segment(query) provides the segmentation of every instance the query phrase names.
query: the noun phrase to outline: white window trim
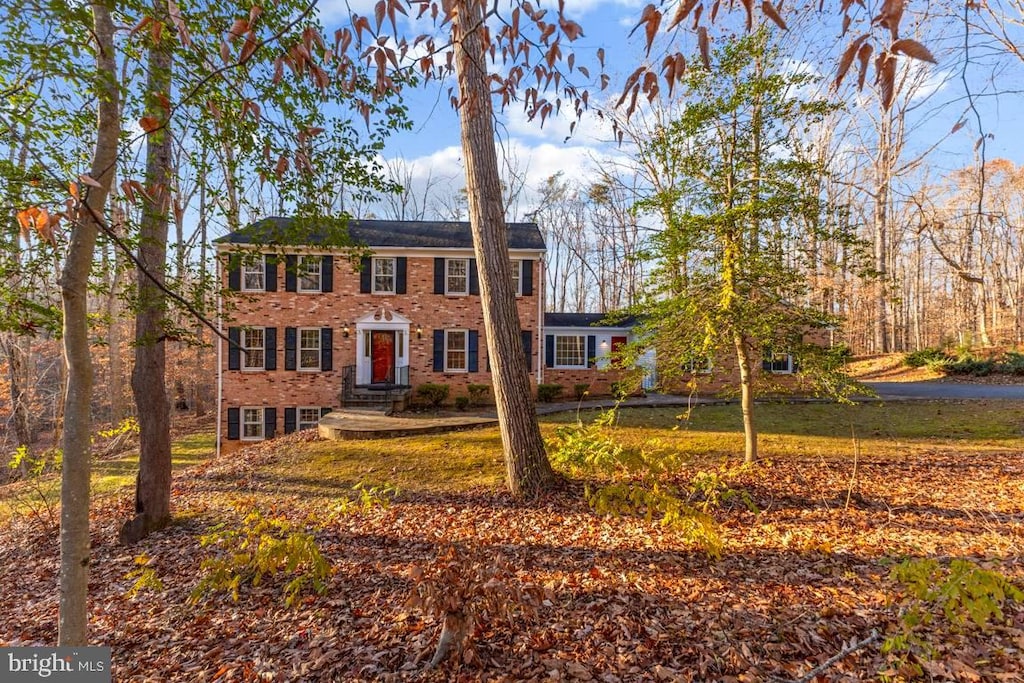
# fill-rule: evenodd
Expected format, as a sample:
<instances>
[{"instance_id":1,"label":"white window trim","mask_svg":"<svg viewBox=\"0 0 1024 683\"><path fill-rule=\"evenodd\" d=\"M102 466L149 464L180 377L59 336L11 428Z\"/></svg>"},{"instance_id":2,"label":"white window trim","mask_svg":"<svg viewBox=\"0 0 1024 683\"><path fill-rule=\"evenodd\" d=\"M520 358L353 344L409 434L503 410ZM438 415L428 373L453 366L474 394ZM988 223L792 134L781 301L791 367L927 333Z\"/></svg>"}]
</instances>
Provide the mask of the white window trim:
<instances>
[{"instance_id":1,"label":"white window trim","mask_svg":"<svg viewBox=\"0 0 1024 683\"><path fill-rule=\"evenodd\" d=\"M245 441L260 441L265 440L265 415L264 408L252 406L246 407L244 406L240 408L239 421L239 439ZM258 417L258 436L246 436L246 425L251 423L246 422L246 412L251 410L257 411Z\"/></svg>"},{"instance_id":2,"label":"white window trim","mask_svg":"<svg viewBox=\"0 0 1024 683\"><path fill-rule=\"evenodd\" d=\"M445 260L445 292L446 296L468 296L470 287L470 259L466 258L449 258ZM450 265L455 262L461 262L465 264L465 290L453 290L449 288L450 280L452 276L449 269Z\"/></svg>"},{"instance_id":3,"label":"white window trim","mask_svg":"<svg viewBox=\"0 0 1024 683\"><path fill-rule=\"evenodd\" d=\"M240 351L240 366L242 371L253 372L265 371L266 365L266 328L262 327L250 327L248 328L242 328L239 335ZM246 351L250 349L254 350L258 349L262 350L263 356L263 364L252 366L248 365L248 355ZM247 343L246 334L257 331L261 331L263 343L262 347L250 346Z\"/></svg>"},{"instance_id":4,"label":"white window trim","mask_svg":"<svg viewBox=\"0 0 1024 683\"><path fill-rule=\"evenodd\" d=\"M300 293L322 293L323 285L322 257L315 255L298 255L296 263L296 291ZM317 266L317 284L315 288L308 288L303 286L303 277L309 274L305 270L305 263L310 262L316 262Z\"/></svg>"},{"instance_id":5,"label":"white window trim","mask_svg":"<svg viewBox=\"0 0 1024 683\"><path fill-rule=\"evenodd\" d=\"M301 406L296 408L296 431L301 431L305 429L317 428L321 413L321 408L317 406ZM303 427L302 424L311 424L309 423L304 423L301 418L303 410L315 411L316 415L316 419L311 426Z\"/></svg>"},{"instance_id":6,"label":"white window trim","mask_svg":"<svg viewBox=\"0 0 1024 683\"><path fill-rule=\"evenodd\" d=\"M444 372L449 373L467 373L469 362L469 333L468 329L457 328L455 329L446 329L444 336ZM449 367L449 335L452 333L462 333L464 336L465 344L462 350L465 358L465 362L464 367L460 368Z\"/></svg>"},{"instance_id":7,"label":"white window trim","mask_svg":"<svg viewBox=\"0 0 1024 683\"><path fill-rule=\"evenodd\" d=\"M515 286L515 290L514 293L517 298L523 296L522 284L523 278L523 259L512 259L511 263L513 274L513 282Z\"/></svg>"},{"instance_id":8,"label":"white window trim","mask_svg":"<svg viewBox=\"0 0 1024 683\"><path fill-rule=\"evenodd\" d=\"M704 359L704 364L699 366L697 360L692 359L684 363L684 371L690 374L703 375L710 375L713 371L713 364L712 359L710 356Z\"/></svg>"},{"instance_id":9,"label":"white window trim","mask_svg":"<svg viewBox=\"0 0 1024 683\"><path fill-rule=\"evenodd\" d=\"M387 295L393 295L397 293L397 257L373 257L371 261L371 291L374 294ZM392 265L391 274L387 275L381 274L380 277L390 277L391 283L391 289L387 290L377 289L377 279L378 275L376 270L378 262L390 261Z\"/></svg>"},{"instance_id":10,"label":"white window trim","mask_svg":"<svg viewBox=\"0 0 1024 683\"><path fill-rule=\"evenodd\" d=\"M297 329L296 349L297 353L296 366L297 370L301 372L318 372L321 370L322 348L322 337L320 328L303 327ZM303 347L302 343L303 332L316 331L316 367L302 367L302 355L303 351L309 351L313 349Z\"/></svg>"},{"instance_id":11,"label":"white window trim","mask_svg":"<svg viewBox=\"0 0 1024 683\"><path fill-rule=\"evenodd\" d=\"M786 361L786 368L782 370L777 370L773 368L768 369L771 374L784 375L794 374L794 359L792 353L778 354L774 354L774 353L764 359L772 365L773 365L784 357Z\"/></svg>"},{"instance_id":12,"label":"white window trim","mask_svg":"<svg viewBox=\"0 0 1024 683\"><path fill-rule=\"evenodd\" d=\"M553 334L554 340L554 369L588 369L586 354L587 356L587 335L577 334ZM582 355L583 361L582 365L570 364L558 364L558 342L559 338L571 337L582 339Z\"/></svg>"},{"instance_id":13,"label":"white window trim","mask_svg":"<svg viewBox=\"0 0 1024 683\"><path fill-rule=\"evenodd\" d=\"M251 264L243 263L240 267L241 291L254 292L262 292L266 291L266 267L265 256L256 263ZM253 288L247 286L247 270L253 273L258 270L262 286Z\"/></svg>"}]
</instances>

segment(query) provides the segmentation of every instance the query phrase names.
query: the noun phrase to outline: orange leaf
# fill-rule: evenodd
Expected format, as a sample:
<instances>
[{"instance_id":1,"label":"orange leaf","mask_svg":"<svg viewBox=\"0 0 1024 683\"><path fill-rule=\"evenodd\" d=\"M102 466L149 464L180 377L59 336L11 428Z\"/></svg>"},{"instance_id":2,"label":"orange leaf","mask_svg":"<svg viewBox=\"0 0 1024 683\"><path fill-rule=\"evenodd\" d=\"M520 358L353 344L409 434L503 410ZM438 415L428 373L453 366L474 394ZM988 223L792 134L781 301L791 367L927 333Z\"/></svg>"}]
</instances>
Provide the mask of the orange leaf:
<instances>
[{"instance_id":1,"label":"orange leaf","mask_svg":"<svg viewBox=\"0 0 1024 683\"><path fill-rule=\"evenodd\" d=\"M950 132L951 135L957 132L965 126L967 122L965 118L956 123Z\"/></svg>"},{"instance_id":2,"label":"orange leaf","mask_svg":"<svg viewBox=\"0 0 1024 683\"><path fill-rule=\"evenodd\" d=\"M895 40L889 49L894 53L899 53L915 59L932 63L937 63L937 61L927 48L918 42L910 39Z\"/></svg>"},{"instance_id":3,"label":"orange leaf","mask_svg":"<svg viewBox=\"0 0 1024 683\"><path fill-rule=\"evenodd\" d=\"M698 29L698 43L702 62L705 68L709 70L711 69L708 33L706 27L700 26Z\"/></svg>"},{"instance_id":4,"label":"orange leaf","mask_svg":"<svg viewBox=\"0 0 1024 683\"><path fill-rule=\"evenodd\" d=\"M860 48L857 55L860 65L858 80L858 89L862 90L865 82L870 58L873 50L871 43L865 43Z\"/></svg>"},{"instance_id":5,"label":"orange leaf","mask_svg":"<svg viewBox=\"0 0 1024 683\"><path fill-rule=\"evenodd\" d=\"M92 187L101 189L102 185L96 180L90 176L86 174L79 174L79 180L83 183Z\"/></svg>"},{"instance_id":6,"label":"orange leaf","mask_svg":"<svg viewBox=\"0 0 1024 683\"><path fill-rule=\"evenodd\" d=\"M139 121L140 127L148 134L160 129L161 127L159 120L151 116L141 117Z\"/></svg>"},{"instance_id":7,"label":"orange leaf","mask_svg":"<svg viewBox=\"0 0 1024 683\"><path fill-rule=\"evenodd\" d=\"M782 18L779 12L774 5L766 0L762 4L762 12L778 26L783 30L787 30L788 27Z\"/></svg>"},{"instance_id":8,"label":"orange leaf","mask_svg":"<svg viewBox=\"0 0 1024 683\"><path fill-rule=\"evenodd\" d=\"M79 189L77 183L73 182L69 182L69 191L72 197L76 200L80 200Z\"/></svg>"},{"instance_id":9,"label":"orange leaf","mask_svg":"<svg viewBox=\"0 0 1024 683\"><path fill-rule=\"evenodd\" d=\"M187 28L181 14L181 10L173 0L167 0L168 15L178 32L182 44L186 46L190 45L191 41Z\"/></svg>"}]
</instances>

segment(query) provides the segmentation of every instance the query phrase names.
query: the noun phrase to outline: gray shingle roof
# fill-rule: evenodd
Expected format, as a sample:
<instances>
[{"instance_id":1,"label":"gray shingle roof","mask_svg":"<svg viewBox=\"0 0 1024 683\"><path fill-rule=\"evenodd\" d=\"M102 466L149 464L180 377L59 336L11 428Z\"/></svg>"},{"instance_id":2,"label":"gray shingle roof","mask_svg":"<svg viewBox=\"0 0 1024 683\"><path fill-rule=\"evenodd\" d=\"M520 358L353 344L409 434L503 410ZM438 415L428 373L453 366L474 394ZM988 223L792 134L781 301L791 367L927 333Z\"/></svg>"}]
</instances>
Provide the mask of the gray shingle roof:
<instances>
[{"instance_id":1,"label":"gray shingle roof","mask_svg":"<svg viewBox=\"0 0 1024 683\"><path fill-rule=\"evenodd\" d=\"M353 243L370 247L447 248L471 249L473 245L469 222L434 221L352 220L348 223L348 233ZM292 218L269 217L215 240L215 242L231 244L272 243L294 243L292 238L286 237L294 222ZM545 246L539 227L534 223L508 223L508 248L515 249L544 250ZM325 233L313 227L304 243L315 245L323 241Z\"/></svg>"},{"instance_id":2,"label":"gray shingle roof","mask_svg":"<svg viewBox=\"0 0 1024 683\"><path fill-rule=\"evenodd\" d=\"M636 321L633 315L621 318L611 317L614 322L605 322L605 319L614 314L592 313L575 313L545 312L544 317L544 328L557 327L575 328L588 327L598 327L629 328L634 326Z\"/></svg>"}]
</instances>

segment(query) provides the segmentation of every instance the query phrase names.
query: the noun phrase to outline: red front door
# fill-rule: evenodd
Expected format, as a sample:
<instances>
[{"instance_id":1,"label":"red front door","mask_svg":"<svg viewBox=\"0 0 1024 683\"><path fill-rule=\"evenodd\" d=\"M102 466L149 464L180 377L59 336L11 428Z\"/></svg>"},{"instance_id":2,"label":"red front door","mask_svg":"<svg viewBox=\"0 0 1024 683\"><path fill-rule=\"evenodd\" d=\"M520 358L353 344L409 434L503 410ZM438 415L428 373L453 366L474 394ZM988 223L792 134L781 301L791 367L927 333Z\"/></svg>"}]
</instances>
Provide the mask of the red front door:
<instances>
[{"instance_id":1,"label":"red front door","mask_svg":"<svg viewBox=\"0 0 1024 683\"><path fill-rule=\"evenodd\" d=\"M371 331L371 360L372 364L371 383L388 383L394 381L393 372L395 353L395 333L391 331Z\"/></svg>"}]
</instances>

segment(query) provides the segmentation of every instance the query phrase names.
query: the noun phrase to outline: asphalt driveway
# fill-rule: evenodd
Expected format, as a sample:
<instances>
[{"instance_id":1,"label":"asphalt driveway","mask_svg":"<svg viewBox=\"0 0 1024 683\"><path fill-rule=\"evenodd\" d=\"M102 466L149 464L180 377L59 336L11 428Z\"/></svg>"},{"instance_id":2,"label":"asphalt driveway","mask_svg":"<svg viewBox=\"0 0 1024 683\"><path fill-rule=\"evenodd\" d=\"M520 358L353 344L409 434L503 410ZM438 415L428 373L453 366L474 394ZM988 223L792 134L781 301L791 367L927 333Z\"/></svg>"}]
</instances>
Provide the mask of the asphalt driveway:
<instances>
[{"instance_id":1,"label":"asphalt driveway","mask_svg":"<svg viewBox=\"0 0 1024 683\"><path fill-rule=\"evenodd\" d=\"M923 381L921 382L864 382L864 384L873 388L883 398L966 399L1001 399L1024 400L1024 382L1016 384L1002 385Z\"/></svg>"}]
</instances>

